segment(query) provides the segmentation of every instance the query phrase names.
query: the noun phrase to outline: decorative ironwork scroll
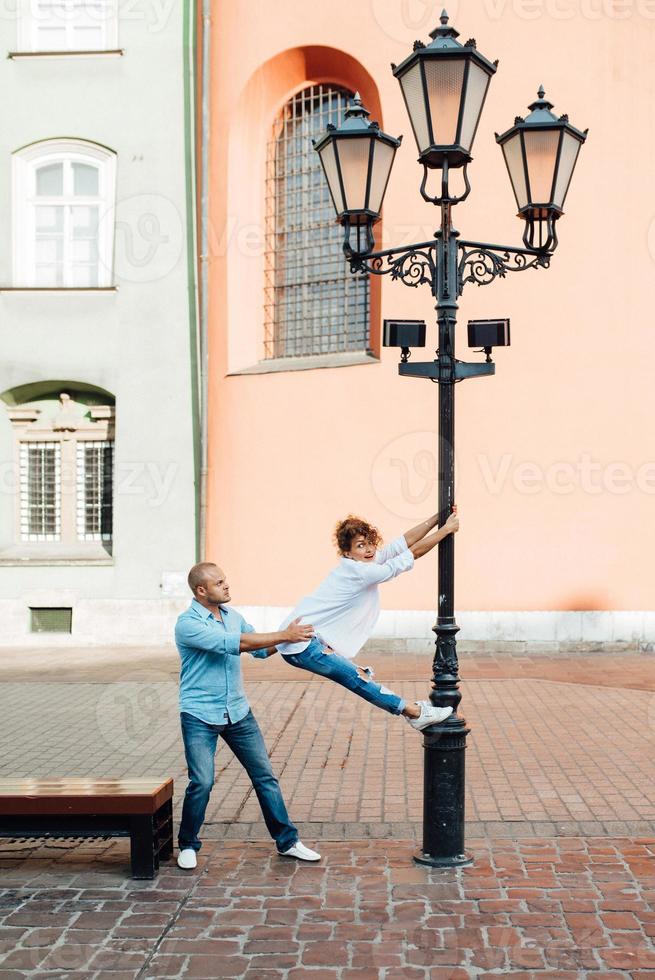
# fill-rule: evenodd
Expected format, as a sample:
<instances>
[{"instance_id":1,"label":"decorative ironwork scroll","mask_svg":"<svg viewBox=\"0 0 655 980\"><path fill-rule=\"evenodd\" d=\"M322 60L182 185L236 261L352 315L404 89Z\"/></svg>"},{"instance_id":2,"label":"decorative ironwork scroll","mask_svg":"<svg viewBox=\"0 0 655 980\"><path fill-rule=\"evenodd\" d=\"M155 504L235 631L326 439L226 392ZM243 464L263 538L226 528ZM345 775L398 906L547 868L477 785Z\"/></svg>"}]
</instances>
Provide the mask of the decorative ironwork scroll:
<instances>
[{"instance_id":1,"label":"decorative ironwork scroll","mask_svg":"<svg viewBox=\"0 0 655 980\"><path fill-rule=\"evenodd\" d=\"M464 285L469 282L475 283L479 286L488 284L497 278L504 278L507 273L523 271L532 268L549 268L551 254L508 247L488 245L474 242L459 242L461 257L458 265L459 295L463 292Z\"/></svg>"},{"instance_id":2,"label":"decorative ironwork scroll","mask_svg":"<svg viewBox=\"0 0 655 980\"><path fill-rule=\"evenodd\" d=\"M393 280L398 280L411 287L417 287L422 284L426 284L434 289L436 273L436 257L434 253L434 249L429 247L414 247L404 250L391 250L365 256L349 255L350 271L356 273L379 275L390 275Z\"/></svg>"}]
</instances>

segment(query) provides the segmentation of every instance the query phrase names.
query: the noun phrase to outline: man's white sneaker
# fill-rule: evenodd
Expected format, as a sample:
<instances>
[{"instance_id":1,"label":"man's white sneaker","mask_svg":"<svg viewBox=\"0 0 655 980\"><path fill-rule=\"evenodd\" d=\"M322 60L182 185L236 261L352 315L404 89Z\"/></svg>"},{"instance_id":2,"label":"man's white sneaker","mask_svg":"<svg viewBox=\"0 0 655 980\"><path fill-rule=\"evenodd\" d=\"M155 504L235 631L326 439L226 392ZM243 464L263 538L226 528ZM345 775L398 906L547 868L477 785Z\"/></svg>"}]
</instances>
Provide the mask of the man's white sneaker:
<instances>
[{"instance_id":1,"label":"man's white sneaker","mask_svg":"<svg viewBox=\"0 0 655 980\"><path fill-rule=\"evenodd\" d=\"M411 727L420 732L429 726L438 724L447 719L452 713L452 707L442 708L435 707L425 702L416 702L421 709L421 714L417 719L405 717Z\"/></svg>"},{"instance_id":2,"label":"man's white sneaker","mask_svg":"<svg viewBox=\"0 0 655 980\"><path fill-rule=\"evenodd\" d=\"M178 866L183 869L188 870L196 868L197 864L197 860L196 851L192 848L181 849L178 855L177 862Z\"/></svg>"},{"instance_id":3,"label":"man's white sneaker","mask_svg":"<svg viewBox=\"0 0 655 980\"><path fill-rule=\"evenodd\" d=\"M301 860L311 862L320 860L321 855L305 846L300 840L296 844L284 852L280 852L282 856L292 857Z\"/></svg>"}]
</instances>

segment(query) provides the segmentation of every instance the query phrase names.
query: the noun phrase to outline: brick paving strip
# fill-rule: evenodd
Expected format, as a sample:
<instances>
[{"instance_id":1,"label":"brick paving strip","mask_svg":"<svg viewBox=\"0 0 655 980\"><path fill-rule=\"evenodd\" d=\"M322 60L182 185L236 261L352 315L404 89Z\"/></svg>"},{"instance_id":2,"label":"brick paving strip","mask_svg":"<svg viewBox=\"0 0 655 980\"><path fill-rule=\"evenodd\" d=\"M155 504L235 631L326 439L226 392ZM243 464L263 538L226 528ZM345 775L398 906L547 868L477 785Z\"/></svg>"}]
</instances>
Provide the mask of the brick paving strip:
<instances>
[{"instance_id":1,"label":"brick paving strip","mask_svg":"<svg viewBox=\"0 0 655 980\"><path fill-rule=\"evenodd\" d=\"M605 838L538 838L520 841L471 839L468 844L476 864L459 871L433 871L412 865L410 841L327 843L320 866L301 865L279 858L268 844L212 841L203 849L198 870L188 874L170 865L153 884L128 880L120 844L52 845L28 861L18 845L4 845L0 859L3 887L0 891L0 975L8 980L26 977L59 978L243 977L252 980L434 980L505 975L523 979L542 976L567 980L597 976L607 979L653 977L655 965L655 837L649 839Z\"/></svg>"}]
</instances>

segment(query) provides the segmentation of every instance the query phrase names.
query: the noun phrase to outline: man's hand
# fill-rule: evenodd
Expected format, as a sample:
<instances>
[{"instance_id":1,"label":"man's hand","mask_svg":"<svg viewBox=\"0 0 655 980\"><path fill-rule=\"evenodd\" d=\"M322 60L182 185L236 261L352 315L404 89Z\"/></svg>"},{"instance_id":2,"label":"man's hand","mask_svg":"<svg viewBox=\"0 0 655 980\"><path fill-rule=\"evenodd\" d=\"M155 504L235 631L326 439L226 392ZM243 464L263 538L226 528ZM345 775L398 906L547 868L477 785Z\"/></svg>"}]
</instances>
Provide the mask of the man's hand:
<instances>
[{"instance_id":1,"label":"man's hand","mask_svg":"<svg viewBox=\"0 0 655 980\"><path fill-rule=\"evenodd\" d=\"M301 625L300 622L301 616L291 622L285 631L285 642L293 643L312 640L314 634L314 630L313 626L305 624Z\"/></svg>"},{"instance_id":2,"label":"man's hand","mask_svg":"<svg viewBox=\"0 0 655 980\"><path fill-rule=\"evenodd\" d=\"M456 533L459 529L460 525L459 518L457 514L457 509L456 504L453 508L453 512L448 518L444 526L444 530L445 530L447 534Z\"/></svg>"}]
</instances>

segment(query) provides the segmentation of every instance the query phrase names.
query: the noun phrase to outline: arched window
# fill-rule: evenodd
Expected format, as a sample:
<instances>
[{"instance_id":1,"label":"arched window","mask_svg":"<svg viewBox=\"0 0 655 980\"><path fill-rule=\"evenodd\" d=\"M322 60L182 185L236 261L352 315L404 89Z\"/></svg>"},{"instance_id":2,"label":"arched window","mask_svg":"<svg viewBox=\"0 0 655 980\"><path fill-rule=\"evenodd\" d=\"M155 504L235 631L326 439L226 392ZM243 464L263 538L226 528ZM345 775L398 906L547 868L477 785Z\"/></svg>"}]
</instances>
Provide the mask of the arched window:
<instances>
[{"instance_id":1,"label":"arched window","mask_svg":"<svg viewBox=\"0 0 655 980\"><path fill-rule=\"evenodd\" d=\"M44 52L95 51L114 49L117 43L117 0L19 0L19 32L18 45L20 51Z\"/></svg>"},{"instance_id":2,"label":"arched window","mask_svg":"<svg viewBox=\"0 0 655 980\"><path fill-rule=\"evenodd\" d=\"M324 132L328 123L339 124L352 93L340 87L322 84L310 86L299 92L287 103L275 124L267 160L266 236L265 358L293 357L349 351L369 351L369 277L351 275L342 252L342 228L335 223L333 208L318 156L312 147L312 139Z\"/></svg>"},{"instance_id":3,"label":"arched window","mask_svg":"<svg viewBox=\"0 0 655 980\"><path fill-rule=\"evenodd\" d=\"M112 286L112 260L114 231L115 153L95 144L65 140L55 140L31 145L14 153L14 284L20 286L64 288Z\"/></svg>"},{"instance_id":4,"label":"arched window","mask_svg":"<svg viewBox=\"0 0 655 980\"><path fill-rule=\"evenodd\" d=\"M17 557L97 557L111 553L113 533L113 486L115 407L113 399L106 393L84 386L79 390L72 386L52 382L25 386L2 395L13 431L17 475L15 508L16 530L10 551Z\"/></svg>"}]
</instances>

